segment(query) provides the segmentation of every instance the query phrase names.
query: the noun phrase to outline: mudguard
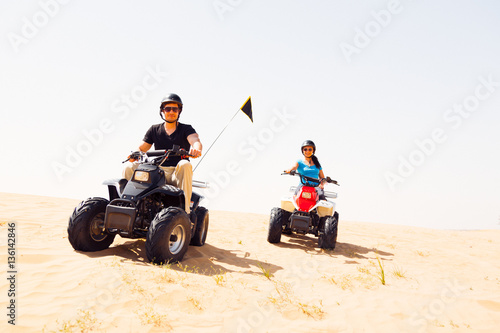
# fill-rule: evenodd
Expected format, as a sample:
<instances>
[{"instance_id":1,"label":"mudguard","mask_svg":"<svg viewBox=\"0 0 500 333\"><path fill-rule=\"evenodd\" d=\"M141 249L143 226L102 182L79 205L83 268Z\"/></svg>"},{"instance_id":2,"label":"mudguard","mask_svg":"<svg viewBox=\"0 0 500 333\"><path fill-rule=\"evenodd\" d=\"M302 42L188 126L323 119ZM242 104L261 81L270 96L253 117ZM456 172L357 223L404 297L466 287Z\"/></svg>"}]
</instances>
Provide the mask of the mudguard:
<instances>
[{"instance_id":1,"label":"mudguard","mask_svg":"<svg viewBox=\"0 0 500 333\"><path fill-rule=\"evenodd\" d=\"M127 183L127 180L123 178L116 178L114 179L109 179L104 181L103 184L108 186L109 200L111 201L120 197Z\"/></svg>"},{"instance_id":2,"label":"mudguard","mask_svg":"<svg viewBox=\"0 0 500 333\"><path fill-rule=\"evenodd\" d=\"M281 198L281 209L282 209L291 213L293 213L297 208L293 201L293 199L291 195L287 196L285 196Z\"/></svg>"},{"instance_id":3,"label":"mudguard","mask_svg":"<svg viewBox=\"0 0 500 333\"><path fill-rule=\"evenodd\" d=\"M311 210L315 208L317 208L318 216L321 217L328 216L332 216L335 211L335 207L336 203L329 200L321 200L317 202L317 203Z\"/></svg>"},{"instance_id":4,"label":"mudguard","mask_svg":"<svg viewBox=\"0 0 500 333\"><path fill-rule=\"evenodd\" d=\"M150 192L148 192L148 195L155 193L161 193L166 194L172 196L178 196L180 201L180 203L179 207L185 208L185 203L184 194L183 190L180 189L172 185L166 184L161 187L159 187L155 189ZM198 206L201 201L204 197L195 192L192 192L191 199L191 211L194 211Z\"/></svg>"},{"instance_id":5,"label":"mudguard","mask_svg":"<svg viewBox=\"0 0 500 333\"><path fill-rule=\"evenodd\" d=\"M178 202L173 204L175 206L183 208L185 205L184 192L180 189L172 185L166 184L148 191L148 189L144 189L140 188L144 185L139 184L130 184L130 186L135 186L137 185L136 190L138 190L136 195L132 194L129 194L130 192L127 187L127 193L122 194L122 198L125 199L131 200L136 202L143 197L150 196L156 193L161 193L173 198L178 197Z\"/></svg>"},{"instance_id":6,"label":"mudguard","mask_svg":"<svg viewBox=\"0 0 500 333\"><path fill-rule=\"evenodd\" d=\"M313 207L309 209L309 213L316 208L319 217L332 216L335 211L336 203L332 201L327 199L328 200L319 200ZM296 210L300 210L296 203L294 199L292 194L290 194L281 198L281 208L286 211L293 213ZM328 191L324 191L325 198L337 198L337 193ZM289 188L291 193L295 193L297 189L297 186L293 186Z\"/></svg>"},{"instance_id":7,"label":"mudguard","mask_svg":"<svg viewBox=\"0 0 500 333\"><path fill-rule=\"evenodd\" d=\"M183 199L184 197L184 192L180 189L174 186L169 184L165 184L165 185L156 188L149 192L148 191L148 195L155 193L163 193L172 196L182 196Z\"/></svg>"},{"instance_id":8,"label":"mudguard","mask_svg":"<svg viewBox=\"0 0 500 333\"><path fill-rule=\"evenodd\" d=\"M198 194L199 193L192 192L191 201L191 211L195 211L201 201L204 197L203 196Z\"/></svg>"}]
</instances>

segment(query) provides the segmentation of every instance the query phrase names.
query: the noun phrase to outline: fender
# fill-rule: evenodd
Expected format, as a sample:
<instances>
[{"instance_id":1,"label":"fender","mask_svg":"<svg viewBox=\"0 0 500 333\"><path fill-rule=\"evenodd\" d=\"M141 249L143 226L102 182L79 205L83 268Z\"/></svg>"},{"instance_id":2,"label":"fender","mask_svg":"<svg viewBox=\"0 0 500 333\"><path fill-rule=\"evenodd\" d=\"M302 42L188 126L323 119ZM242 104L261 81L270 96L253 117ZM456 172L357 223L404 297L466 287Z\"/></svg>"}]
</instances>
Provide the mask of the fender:
<instances>
[{"instance_id":1,"label":"fender","mask_svg":"<svg viewBox=\"0 0 500 333\"><path fill-rule=\"evenodd\" d=\"M157 187L150 191L144 194L144 196L149 196L156 193L160 193L173 197L177 197L179 201L177 205L176 206L184 209L185 203L184 194L183 190L180 189L172 185L166 184L162 185L164 186ZM141 196L142 198L143 194L142 192L141 195L139 195L134 198L129 198L132 200L138 200ZM125 194L124 197L126 196Z\"/></svg>"},{"instance_id":2,"label":"fender","mask_svg":"<svg viewBox=\"0 0 500 333\"><path fill-rule=\"evenodd\" d=\"M109 200L111 201L115 199L120 198L127 183L127 180L123 178L117 178L113 179L109 179L102 182L103 185L108 185Z\"/></svg>"},{"instance_id":3,"label":"fender","mask_svg":"<svg viewBox=\"0 0 500 333\"><path fill-rule=\"evenodd\" d=\"M289 195L281 198L281 207L282 209L291 213L293 213L296 208L297 210L297 208L293 200L291 195Z\"/></svg>"},{"instance_id":4,"label":"fender","mask_svg":"<svg viewBox=\"0 0 500 333\"><path fill-rule=\"evenodd\" d=\"M197 194L199 193L192 192L191 200L192 204L191 211L195 211L199 204L204 198L204 196Z\"/></svg>"},{"instance_id":5,"label":"fender","mask_svg":"<svg viewBox=\"0 0 500 333\"><path fill-rule=\"evenodd\" d=\"M316 208L317 208L318 214L319 217L328 216L332 216L334 211L335 211L336 203L329 200L319 200L316 205L312 207L309 211L310 212ZM300 210L296 204L291 195L281 197L281 208L286 211L293 213L296 210Z\"/></svg>"},{"instance_id":6,"label":"fender","mask_svg":"<svg viewBox=\"0 0 500 333\"><path fill-rule=\"evenodd\" d=\"M166 194L171 196L175 196L179 197L180 202L180 206L178 207L182 207L185 208L185 198L183 190L180 189L172 185L166 184L161 187L158 187L153 190L146 195L148 195L156 193L161 193ZM191 211L195 211L202 199L205 197L195 192L192 192L191 198L192 208L191 206Z\"/></svg>"},{"instance_id":7,"label":"fender","mask_svg":"<svg viewBox=\"0 0 500 333\"><path fill-rule=\"evenodd\" d=\"M317 208L317 212L319 217L330 216L332 216L334 211L335 211L335 207L336 203L329 200L321 200L317 202L317 204L309 211L311 211L316 208Z\"/></svg>"},{"instance_id":8,"label":"fender","mask_svg":"<svg viewBox=\"0 0 500 333\"><path fill-rule=\"evenodd\" d=\"M157 187L148 193L148 195L155 193L162 193L174 196L182 196L183 199L184 197L184 191L172 185L168 184L164 184L163 186Z\"/></svg>"}]
</instances>

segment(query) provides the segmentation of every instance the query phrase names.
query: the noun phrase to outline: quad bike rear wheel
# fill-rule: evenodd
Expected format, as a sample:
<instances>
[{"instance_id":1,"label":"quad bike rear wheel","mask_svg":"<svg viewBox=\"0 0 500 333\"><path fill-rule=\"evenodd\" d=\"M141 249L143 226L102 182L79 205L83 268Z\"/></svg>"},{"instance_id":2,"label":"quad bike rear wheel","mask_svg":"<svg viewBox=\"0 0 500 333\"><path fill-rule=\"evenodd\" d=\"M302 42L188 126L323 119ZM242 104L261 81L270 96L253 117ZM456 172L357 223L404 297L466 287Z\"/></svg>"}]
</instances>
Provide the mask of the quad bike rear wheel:
<instances>
[{"instance_id":1,"label":"quad bike rear wheel","mask_svg":"<svg viewBox=\"0 0 500 333\"><path fill-rule=\"evenodd\" d=\"M69 241L75 250L89 252L100 251L109 248L113 241L114 241L115 235L109 234L103 229L106 209L109 201L103 198L90 198L80 203L75 209L69 219L68 228L67 227Z\"/></svg>"},{"instance_id":2,"label":"quad bike rear wheel","mask_svg":"<svg viewBox=\"0 0 500 333\"><path fill-rule=\"evenodd\" d=\"M191 233L191 223L187 214L183 209L176 207L169 207L160 211L153 220L148 231L145 245L147 258L150 262L158 264L174 263L181 260L186 252L190 241Z\"/></svg>"},{"instance_id":3,"label":"quad bike rear wheel","mask_svg":"<svg viewBox=\"0 0 500 333\"><path fill-rule=\"evenodd\" d=\"M282 209L277 207L273 207L271 211L269 224L268 231L268 242L271 243L279 243L281 239L281 235L283 230L284 212L286 212Z\"/></svg>"},{"instance_id":4,"label":"quad bike rear wheel","mask_svg":"<svg viewBox=\"0 0 500 333\"><path fill-rule=\"evenodd\" d=\"M336 244L338 231L338 220L339 216L336 211L333 216L327 217L324 221L324 232L319 236L318 241L318 246L323 249L327 249L332 250L334 249Z\"/></svg>"},{"instance_id":5,"label":"quad bike rear wheel","mask_svg":"<svg viewBox=\"0 0 500 333\"><path fill-rule=\"evenodd\" d=\"M197 222L194 230L194 234L191 240L191 245L199 246L203 246L205 243L207 235L209 224L209 211L205 208L201 206L197 208L195 213Z\"/></svg>"}]
</instances>

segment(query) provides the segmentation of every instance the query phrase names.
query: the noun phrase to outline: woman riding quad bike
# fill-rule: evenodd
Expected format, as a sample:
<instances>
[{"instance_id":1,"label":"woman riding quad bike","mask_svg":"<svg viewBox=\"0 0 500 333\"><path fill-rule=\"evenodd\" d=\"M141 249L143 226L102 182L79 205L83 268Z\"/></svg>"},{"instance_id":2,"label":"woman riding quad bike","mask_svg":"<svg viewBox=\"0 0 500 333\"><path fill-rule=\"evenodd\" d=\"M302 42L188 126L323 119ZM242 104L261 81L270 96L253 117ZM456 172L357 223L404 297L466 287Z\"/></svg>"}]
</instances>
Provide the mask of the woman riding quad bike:
<instances>
[{"instance_id":1,"label":"woman riding quad bike","mask_svg":"<svg viewBox=\"0 0 500 333\"><path fill-rule=\"evenodd\" d=\"M280 243L282 233L290 234L293 232L305 234L306 233L311 233L318 237L318 244L320 248L329 249L334 249L337 240L339 214L335 210L335 203L328 199L337 197L337 193L324 191L324 185L328 183L338 185L338 183L329 177L325 178L320 164L317 158L314 154L316 149L314 142L307 140L302 145L303 160L299 160L293 167L287 170L282 174L287 174L300 176L301 181L299 186L290 188L295 194L282 198L280 207L273 208L271 212L268 233L268 241L271 243Z\"/></svg>"}]
</instances>

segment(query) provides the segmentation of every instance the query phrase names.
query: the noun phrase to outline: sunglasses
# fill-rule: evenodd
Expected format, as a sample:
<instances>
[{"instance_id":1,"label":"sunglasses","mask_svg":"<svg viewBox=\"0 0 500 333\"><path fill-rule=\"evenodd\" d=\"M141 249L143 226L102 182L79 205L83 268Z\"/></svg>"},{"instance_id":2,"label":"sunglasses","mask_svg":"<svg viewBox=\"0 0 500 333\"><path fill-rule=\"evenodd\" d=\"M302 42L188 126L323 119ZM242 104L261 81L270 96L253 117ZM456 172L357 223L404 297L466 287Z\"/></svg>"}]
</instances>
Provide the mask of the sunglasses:
<instances>
[{"instance_id":1,"label":"sunglasses","mask_svg":"<svg viewBox=\"0 0 500 333\"><path fill-rule=\"evenodd\" d=\"M166 112L168 112L172 111L176 113L179 112L179 108L177 107L164 107L162 110Z\"/></svg>"},{"instance_id":2,"label":"sunglasses","mask_svg":"<svg viewBox=\"0 0 500 333\"><path fill-rule=\"evenodd\" d=\"M303 151L313 151L313 148L303 148Z\"/></svg>"}]
</instances>

